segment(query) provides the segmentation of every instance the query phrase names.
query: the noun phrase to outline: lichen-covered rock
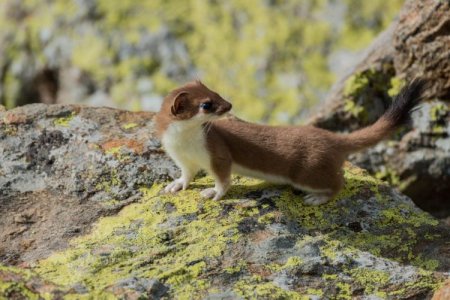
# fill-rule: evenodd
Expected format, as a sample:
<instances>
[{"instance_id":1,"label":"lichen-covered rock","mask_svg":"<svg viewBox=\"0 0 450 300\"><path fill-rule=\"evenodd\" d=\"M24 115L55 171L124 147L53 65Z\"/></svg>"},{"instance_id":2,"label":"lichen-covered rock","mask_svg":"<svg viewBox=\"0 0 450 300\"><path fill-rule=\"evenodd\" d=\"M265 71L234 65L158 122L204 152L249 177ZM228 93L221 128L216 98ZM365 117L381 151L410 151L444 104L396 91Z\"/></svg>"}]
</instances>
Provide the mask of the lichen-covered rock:
<instances>
[{"instance_id":1,"label":"lichen-covered rock","mask_svg":"<svg viewBox=\"0 0 450 300\"><path fill-rule=\"evenodd\" d=\"M91 108L76 106L34 104L0 113L0 185L1 213L0 224L5 230L0 231L0 259L14 262L21 261L21 256L25 255L27 259L44 255L50 250L64 246L63 240L84 232L88 225L100 216L113 213L128 203L138 200L140 192L138 187L151 185L155 180L167 180L179 173L173 163L165 156L153 134L152 113L133 113L105 108ZM55 220L47 221L58 216Z\"/></svg>"},{"instance_id":2,"label":"lichen-covered rock","mask_svg":"<svg viewBox=\"0 0 450 300\"><path fill-rule=\"evenodd\" d=\"M34 273L29 270L12 267L7 267L0 265L0 299L54 299L61 298L66 292L60 289L55 285L45 281Z\"/></svg>"},{"instance_id":3,"label":"lichen-covered rock","mask_svg":"<svg viewBox=\"0 0 450 300\"><path fill-rule=\"evenodd\" d=\"M176 174L173 165L162 153L159 142L154 136L152 119L153 113L134 113L106 108L89 108L81 106L48 105L34 104L5 112L0 115L0 137L3 146L0 156L3 163L1 167L6 176L0 180L1 196L8 196L18 192L36 191L43 187L51 187L62 190L67 194L72 194L84 199L95 192L99 201L105 198L113 198L120 200L131 196L137 186L152 183L154 179ZM146 168L151 160L154 165L150 168Z\"/></svg>"},{"instance_id":4,"label":"lichen-covered rock","mask_svg":"<svg viewBox=\"0 0 450 300\"><path fill-rule=\"evenodd\" d=\"M414 123L412 129L404 129L387 142L352 157L352 162L368 170L377 177L384 179L397 186L421 207L443 217L450 215L450 203L447 198L450 193L450 82L448 75L450 71L450 1L427 1L407 1L398 20L375 41L361 61L350 73L336 84L329 96L327 105L310 121L321 127L337 130L352 130L368 125L378 118L390 104L392 97L398 93L400 86L416 77L426 78L429 82L425 95L425 104L413 115Z\"/></svg>"},{"instance_id":5,"label":"lichen-covered rock","mask_svg":"<svg viewBox=\"0 0 450 300\"><path fill-rule=\"evenodd\" d=\"M450 238L449 228L418 208L407 198L365 172L349 164L345 168L346 186L336 199L318 207L306 206L303 201L303 196L287 187L277 186L235 175L230 193L221 201L205 200L200 197L199 190L214 183L208 176L198 177L189 190L173 195L161 195L162 181L176 175L177 171L161 150L153 135L152 114L128 112L102 108L32 105L0 113L0 152L1 158L0 233L3 265L17 265L0 268L0 297L50 298L203 299L388 299L428 298L449 278L450 260L448 245ZM86 217L92 210L97 214Z\"/></svg>"}]
</instances>

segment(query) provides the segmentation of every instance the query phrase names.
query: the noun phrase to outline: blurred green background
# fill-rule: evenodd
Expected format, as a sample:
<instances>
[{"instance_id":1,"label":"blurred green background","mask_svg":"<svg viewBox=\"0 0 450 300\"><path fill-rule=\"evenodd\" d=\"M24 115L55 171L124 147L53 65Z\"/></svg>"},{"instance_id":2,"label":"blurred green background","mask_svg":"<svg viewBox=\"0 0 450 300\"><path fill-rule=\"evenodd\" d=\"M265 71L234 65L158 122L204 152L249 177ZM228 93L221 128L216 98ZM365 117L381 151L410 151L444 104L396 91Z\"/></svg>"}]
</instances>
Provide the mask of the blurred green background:
<instances>
[{"instance_id":1,"label":"blurred green background","mask_svg":"<svg viewBox=\"0 0 450 300\"><path fill-rule=\"evenodd\" d=\"M187 81L198 78L234 104L234 113L245 119L273 124L300 122L312 107L324 99L333 82L353 64L378 33L387 27L400 10L403 0L295 0L247 0L243 1L191 0L2 0L0 6L0 101L8 108L32 102L61 103L83 103L93 105L104 105L134 110L158 110L162 97L171 89Z\"/></svg>"}]
</instances>

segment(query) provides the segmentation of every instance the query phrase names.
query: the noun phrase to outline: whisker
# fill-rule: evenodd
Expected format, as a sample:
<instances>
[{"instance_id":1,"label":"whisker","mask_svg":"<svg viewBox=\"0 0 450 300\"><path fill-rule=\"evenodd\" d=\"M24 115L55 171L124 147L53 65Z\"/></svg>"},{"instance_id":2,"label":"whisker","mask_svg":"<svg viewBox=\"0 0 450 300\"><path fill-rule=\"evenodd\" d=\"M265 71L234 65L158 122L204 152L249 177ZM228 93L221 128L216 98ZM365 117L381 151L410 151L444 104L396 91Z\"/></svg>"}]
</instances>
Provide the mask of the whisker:
<instances>
[{"instance_id":1,"label":"whisker","mask_svg":"<svg viewBox=\"0 0 450 300\"><path fill-rule=\"evenodd\" d=\"M208 124L206 132L206 134L210 134L209 133L212 127L212 122L209 121Z\"/></svg>"},{"instance_id":2,"label":"whisker","mask_svg":"<svg viewBox=\"0 0 450 300\"><path fill-rule=\"evenodd\" d=\"M206 135L208 134L211 127L211 123L210 121L208 121L205 123L204 124L203 130L205 134Z\"/></svg>"}]
</instances>

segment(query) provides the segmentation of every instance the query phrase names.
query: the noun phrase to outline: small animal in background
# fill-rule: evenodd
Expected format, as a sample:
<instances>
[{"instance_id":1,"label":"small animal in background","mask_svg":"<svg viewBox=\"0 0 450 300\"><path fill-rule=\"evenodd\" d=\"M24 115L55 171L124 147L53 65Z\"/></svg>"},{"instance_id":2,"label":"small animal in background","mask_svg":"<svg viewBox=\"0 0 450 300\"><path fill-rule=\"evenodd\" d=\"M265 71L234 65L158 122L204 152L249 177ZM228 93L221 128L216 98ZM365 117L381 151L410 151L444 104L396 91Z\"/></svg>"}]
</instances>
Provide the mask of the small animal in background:
<instances>
[{"instance_id":1,"label":"small animal in background","mask_svg":"<svg viewBox=\"0 0 450 300\"><path fill-rule=\"evenodd\" d=\"M421 100L425 84L423 80L415 80L404 87L384 114L372 125L348 134L335 133L312 126L270 126L251 123L239 119L229 114L232 105L199 81L191 82L172 91L166 96L156 117L157 132L167 153L181 170L181 176L165 187L165 193L175 193L182 189L187 189L193 178L199 170L203 169L213 176L215 183L214 188L207 188L201 192L202 197L218 200L224 196L230 187L232 173L261 179L278 184L288 184L307 193L304 199L307 204L319 205L334 197L344 185L343 164L348 155L374 145L389 135L397 128L410 120L410 114Z\"/></svg>"}]
</instances>

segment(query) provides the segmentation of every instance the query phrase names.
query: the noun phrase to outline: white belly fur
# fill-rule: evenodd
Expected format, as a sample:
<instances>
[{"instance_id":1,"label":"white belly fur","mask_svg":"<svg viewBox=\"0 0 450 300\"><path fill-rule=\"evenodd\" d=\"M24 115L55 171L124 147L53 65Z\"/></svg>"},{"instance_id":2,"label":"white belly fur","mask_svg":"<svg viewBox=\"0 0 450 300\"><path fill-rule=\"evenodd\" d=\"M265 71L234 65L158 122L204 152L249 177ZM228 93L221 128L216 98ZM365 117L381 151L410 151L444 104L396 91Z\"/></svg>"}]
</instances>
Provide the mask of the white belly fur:
<instances>
[{"instance_id":1,"label":"white belly fur","mask_svg":"<svg viewBox=\"0 0 450 300\"><path fill-rule=\"evenodd\" d=\"M269 174L259 171L250 169L237 164L233 164L232 168L232 172L238 174L243 175L249 177L265 180L272 183L283 184L291 184L291 181L287 178L281 176Z\"/></svg>"},{"instance_id":2,"label":"white belly fur","mask_svg":"<svg viewBox=\"0 0 450 300\"><path fill-rule=\"evenodd\" d=\"M293 181L286 177L271 174L255 170L250 169L237 164L233 164L232 168L232 172L238 174L250 177L264 180L271 183L280 184L288 184L294 187L294 188L302 190L308 192L320 192L323 190L318 190L302 185L293 182Z\"/></svg>"},{"instance_id":3,"label":"white belly fur","mask_svg":"<svg viewBox=\"0 0 450 300\"><path fill-rule=\"evenodd\" d=\"M209 152L206 147L205 137L201 126L196 126L190 129L186 130L186 124L179 124L176 122L172 122L163 135L162 139L162 143L166 151L169 155L176 163L180 167L186 166L190 169L204 169L208 171L210 170L210 157Z\"/></svg>"}]
</instances>

